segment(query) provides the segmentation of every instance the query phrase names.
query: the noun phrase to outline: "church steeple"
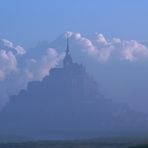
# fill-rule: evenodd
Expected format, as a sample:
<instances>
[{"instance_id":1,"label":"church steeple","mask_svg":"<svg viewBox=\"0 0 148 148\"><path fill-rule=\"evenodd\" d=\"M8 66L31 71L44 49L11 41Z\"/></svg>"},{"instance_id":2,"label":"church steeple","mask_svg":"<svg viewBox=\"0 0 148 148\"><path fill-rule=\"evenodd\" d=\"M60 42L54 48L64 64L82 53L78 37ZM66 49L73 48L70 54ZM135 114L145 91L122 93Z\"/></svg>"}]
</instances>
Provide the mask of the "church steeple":
<instances>
[{"instance_id":1,"label":"church steeple","mask_svg":"<svg viewBox=\"0 0 148 148\"><path fill-rule=\"evenodd\" d=\"M71 56L70 55L69 42L69 38L67 36L67 44L65 53L65 57L63 61L63 64L64 68L68 67L73 63L72 60Z\"/></svg>"},{"instance_id":2,"label":"church steeple","mask_svg":"<svg viewBox=\"0 0 148 148\"><path fill-rule=\"evenodd\" d=\"M69 54L70 53L69 46L69 38L67 36L67 45L66 50L66 54Z\"/></svg>"}]
</instances>

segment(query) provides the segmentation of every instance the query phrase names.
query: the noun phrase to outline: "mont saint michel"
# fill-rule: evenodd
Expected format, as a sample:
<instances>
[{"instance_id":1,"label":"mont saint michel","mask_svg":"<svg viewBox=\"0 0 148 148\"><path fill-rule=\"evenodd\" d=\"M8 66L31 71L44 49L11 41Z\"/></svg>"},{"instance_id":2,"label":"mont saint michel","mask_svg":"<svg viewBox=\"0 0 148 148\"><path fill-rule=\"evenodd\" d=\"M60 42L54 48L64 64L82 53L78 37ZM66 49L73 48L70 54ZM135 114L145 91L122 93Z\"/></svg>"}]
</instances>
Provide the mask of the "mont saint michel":
<instances>
[{"instance_id":1,"label":"mont saint michel","mask_svg":"<svg viewBox=\"0 0 148 148\"><path fill-rule=\"evenodd\" d=\"M32 139L69 139L88 138L95 137L114 136L118 136L119 134L123 136L128 135L133 135L136 133L143 132L147 124L147 121L144 116L138 113L131 111L128 107L126 108L121 105L111 101L104 97L105 95L101 93L99 89L98 84L88 73L86 69L83 65L79 64L72 59L71 51L69 47L69 39L67 39L67 42L63 64L59 69L59 67L53 68L49 71L49 75L45 77L42 81L34 81L29 83L26 90L21 90L18 95L11 96L10 102L6 105L0 113L0 129L1 135L7 135L19 137L26 137Z\"/></svg>"}]
</instances>

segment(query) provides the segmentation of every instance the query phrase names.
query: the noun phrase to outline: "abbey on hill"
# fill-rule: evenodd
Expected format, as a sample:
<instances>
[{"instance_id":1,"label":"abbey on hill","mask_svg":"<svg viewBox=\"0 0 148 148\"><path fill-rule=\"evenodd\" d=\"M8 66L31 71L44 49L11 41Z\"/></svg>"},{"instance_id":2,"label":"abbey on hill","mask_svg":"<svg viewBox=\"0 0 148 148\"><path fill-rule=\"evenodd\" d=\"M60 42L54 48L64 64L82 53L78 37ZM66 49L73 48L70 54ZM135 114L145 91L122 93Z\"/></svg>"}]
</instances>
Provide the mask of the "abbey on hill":
<instances>
[{"instance_id":1,"label":"abbey on hill","mask_svg":"<svg viewBox=\"0 0 148 148\"><path fill-rule=\"evenodd\" d=\"M50 81L50 83L52 87L52 93L61 92L63 96L64 94L71 97L68 98L70 99L85 99L90 97L93 98L98 96L96 95L99 95L97 83L90 78L86 72L85 67L84 67L81 65L73 62L73 60L70 54L68 38L67 40L67 47L65 52L65 56L63 60L63 67L61 68L54 68L50 70L50 77L45 77L44 81Z\"/></svg>"},{"instance_id":2,"label":"abbey on hill","mask_svg":"<svg viewBox=\"0 0 148 148\"><path fill-rule=\"evenodd\" d=\"M70 54L69 45L67 39L67 46L64 59L62 68L54 68L50 70L49 75L44 78L40 83L39 81L31 82L28 85L27 90L23 90L17 95L11 97L10 101L4 108L0 113L0 135L9 135L25 137L37 139L48 139L79 138L104 136L119 135L126 135L138 133L146 131L148 122L143 115L135 113L129 109L120 105L118 105L104 98L99 92L97 83L88 75L84 67L80 64L74 63Z\"/></svg>"}]
</instances>

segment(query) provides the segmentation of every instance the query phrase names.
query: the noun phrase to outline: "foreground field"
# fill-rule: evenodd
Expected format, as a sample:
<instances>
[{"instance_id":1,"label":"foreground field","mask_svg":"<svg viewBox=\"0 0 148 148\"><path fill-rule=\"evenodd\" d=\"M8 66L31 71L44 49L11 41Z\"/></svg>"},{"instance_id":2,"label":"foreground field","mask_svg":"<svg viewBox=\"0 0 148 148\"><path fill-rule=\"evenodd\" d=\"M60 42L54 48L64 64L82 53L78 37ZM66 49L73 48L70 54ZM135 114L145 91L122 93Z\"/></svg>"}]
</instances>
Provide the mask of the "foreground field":
<instances>
[{"instance_id":1,"label":"foreground field","mask_svg":"<svg viewBox=\"0 0 148 148\"><path fill-rule=\"evenodd\" d=\"M0 144L0 148L128 148L132 146L132 144L130 143L113 142L106 142L94 141L88 140L90 141L43 141L29 142L25 142L9 143L2 143Z\"/></svg>"},{"instance_id":2,"label":"foreground field","mask_svg":"<svg viewBox=\"0 0 148 148\"><path fill-rule=\"evenodd\" d=\"M148 148L148 145L139 145L131 147L132 148Z\"/></svg>"}]
</instances>

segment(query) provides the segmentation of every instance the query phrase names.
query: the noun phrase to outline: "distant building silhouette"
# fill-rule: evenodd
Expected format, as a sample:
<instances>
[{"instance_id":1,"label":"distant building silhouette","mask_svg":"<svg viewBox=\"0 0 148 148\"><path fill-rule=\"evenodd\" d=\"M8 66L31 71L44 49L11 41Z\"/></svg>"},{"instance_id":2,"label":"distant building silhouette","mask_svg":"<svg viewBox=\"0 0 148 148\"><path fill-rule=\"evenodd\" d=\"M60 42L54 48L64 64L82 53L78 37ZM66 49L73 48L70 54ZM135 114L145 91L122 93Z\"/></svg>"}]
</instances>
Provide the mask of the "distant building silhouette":
<instances>
[{"instance_id":1,"label":"distant building silhouette","mask_svg":"<svg viewBox=\"0 0 148 148\"><path fill-rule=\"evenodd\" d=\"M133 112L129 108L124 108L120 105L114 103L106 99L101 95L99 91L97 82L92 79L88 74L85 69L85 67L77 63L74 63L70 54L69 43L67 38L67 47L65 52L65 56L63 60L63 67L59 68L54 68L50 70L49 75L44 78L41 82L39 81L30 82L28 85L27 90L23 90L17 95L11 96L10 101L4 108L0 113L0 135L13 135L22 136L40 139L59 138L78 138L104 136L109 136L113 134L118 134L122 135L127 134L138 132L142 130L141 128L147 127L147 121L145 121L143 116Z\"/></svg>"},{"instance_id":2,"label":"distant building silhouette","mask_svg":"<svg viewBox=\"0 0 148 148\"><path fill-rule=\"evenodd\" d=\"M63 67L61 68L54 68L50 70L50 79L54 85L58 85L56 89L55 87L56 91L58 89L63 91L63 93L68 94L68 92L72 99L74 96L80 99L81 98L85 99L91 97L96 98L99 94L98 89L97 82L93 81L93 80L86 72L86 70L84 66L77 63L74 63L72 58L70 54L69 44L69 40L67 37L67 45L65 53L65 56L63 60ZM65 92L63 89L64 86ZM62 86L61 87L61 88L58 87ZM78 95L80 96L77 96Z\"/></svg>"}]
</instances>

